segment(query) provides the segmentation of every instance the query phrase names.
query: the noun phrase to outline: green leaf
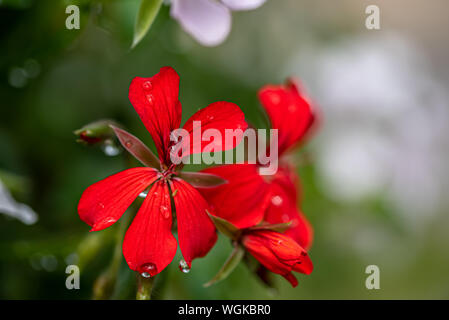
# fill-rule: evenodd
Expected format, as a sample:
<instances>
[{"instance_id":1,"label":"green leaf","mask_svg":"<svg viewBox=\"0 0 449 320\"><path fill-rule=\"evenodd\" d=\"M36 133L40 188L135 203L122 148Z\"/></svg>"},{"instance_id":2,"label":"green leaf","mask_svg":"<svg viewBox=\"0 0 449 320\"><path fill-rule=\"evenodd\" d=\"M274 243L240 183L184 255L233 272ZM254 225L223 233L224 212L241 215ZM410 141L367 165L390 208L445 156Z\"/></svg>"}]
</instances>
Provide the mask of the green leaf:
<instances>
[{"instance_id":1,"label":"green leaf","mask_svg":"<svg viewBox=\"0 0 449 320\"><path fill-rule=\"evenodd\" d=\"M180 172L179 175L181 178L191 184L192 186L202 188L207 188L216 187L227 183L228 181L216 175L207 173L199 172Z\"/></svg>"},{"instance_id":2,"label":"green leaf","mask_svg":"<svg viewBox=\"0 0 449 320\"><path fill-rule=\"evenodd\" d=\"M266 230L275 231L281 233L285 232L287 230L291 227L292 223L291 221L290 221L286 223L274 224L263 224L256 226L248 228L248 230L254 231L261 230Z\"/></svg>"},{"instance_id":3,"label":"green leaf","mask_svg":"<svg viewBox=\"0 0 449 320\"><path fill-rule=\"evenodd\" d=\"M233 250L228 258L225 262L221 269L218 272L210 281L203 285L204 287L208 287L228 277L229 275L235 268L242 259L244 255L245 251L240 245L236 244Z\"/></svg>"},{"instance_id":4,"label":"green leaf","mask_svg":"<svg viewBox=\"0 0 449 320\"><path fill-rule=\"evenodd\" d=\"M125 149L143 164L147 166L155 168L159 168L160 164L158 159L151 151L147 146L136 137L126 131L115 126L111 125L111 127L122 145Z\"/></svg>"},{"instance_id":5,"label":"green leaf","mask_svg":"<svg viewBox=\"0 0 449 320\"><path fill-rule=\"evenodd\" d=\"M237 240L239 237L241 232L238 228L228 221L224 219L218 217L211 214L206 210L207 213L211 219L217 229L218 230L222 233L228 237L233 240Z\"/></svg>"},{"instance_id":6,"label":"green leaf","mask_svg":"<svg viewBox=\"0 0 449 320\"><path fill-rule=\"evenodd\" d=\"M139 9L135 25L133 41L131 48L133 48L139 43L149 30L159 11L163 0L142 0Z\"/></svg>"}]
</instances>

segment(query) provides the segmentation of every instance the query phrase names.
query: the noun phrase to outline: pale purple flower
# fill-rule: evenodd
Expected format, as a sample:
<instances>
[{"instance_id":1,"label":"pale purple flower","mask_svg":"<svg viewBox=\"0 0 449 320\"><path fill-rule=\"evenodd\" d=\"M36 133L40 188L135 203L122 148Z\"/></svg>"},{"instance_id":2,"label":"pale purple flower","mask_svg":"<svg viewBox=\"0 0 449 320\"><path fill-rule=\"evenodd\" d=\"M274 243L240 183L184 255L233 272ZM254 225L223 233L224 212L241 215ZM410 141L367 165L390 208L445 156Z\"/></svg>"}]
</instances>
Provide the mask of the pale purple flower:
<instances>
[{"instance_id":1,"label":"pale purple flower","mask_svg":"<svg viewBox=\"0 0 449 320\"><path fill-rule=\"evenodd\" d=\"M38 219L37 215L28 205L20 203L14 200L8 189L7 190L0 179L0 213L4 214L17 219L28 225L34 224Z\"/></svg>"},{"instance_id":2,"label":"pale purple flower","mask_svg":"<svg viewBox=\"0 0 449 320\"><path fill-rule=\"evenodd\" d=\"M179 22L184 30L197 40L201 44L205 46L215 46L221 44L227 37L231 29L231 11L244 10L250 10L255 9L262 5L267 0L172 0L171 11L171 16Z\"/></svg>"}]
</instances>

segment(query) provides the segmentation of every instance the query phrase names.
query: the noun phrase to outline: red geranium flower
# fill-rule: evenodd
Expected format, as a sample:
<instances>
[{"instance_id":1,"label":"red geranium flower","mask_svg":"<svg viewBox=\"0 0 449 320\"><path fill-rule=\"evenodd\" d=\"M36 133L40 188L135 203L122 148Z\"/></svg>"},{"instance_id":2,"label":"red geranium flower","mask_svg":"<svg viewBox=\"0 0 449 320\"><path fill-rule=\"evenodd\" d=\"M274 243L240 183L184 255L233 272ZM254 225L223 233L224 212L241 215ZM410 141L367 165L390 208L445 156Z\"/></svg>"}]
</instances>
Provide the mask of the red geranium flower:
<instances>
[{"instance_id":1,"label":"red geranium flower","mask_svg":"<svg viewBox=\"0 0 449 320\"><path fill-rule=\"evenodd\" d=\"M180 127L182 107L178 99L179 87L179 76L171 67L164 67L152 78L134 78L129 89L129 99L152 137L159 155L159 161L139 140L123 130L113 127L123 146L148 167L137 167L120 172L94 184L85 190L79 202L78 209L80 218L96 231L107 228L117 221L140 193L150 187L143 203L125 235L123 246L123 253L130 268L146 276L153 276L162 271L174 258L177 248L177 242L171 231L172 223L172 212L176 211L179 244L184 259L189 269L193 259L204 256L212 247L216 240L215 227L206 213L209 208L207 202L193 186L181 177L199 178L196 173L184 174L179 172L180 167L170 161L170 150L174 143L170 138L171 131ZM224 129L246 129L247 125L244 119L244 115L237 105L226 102L216 102L194 114L183 127L189 134L193 132L193 121L201 121L202 130L213 128L219 130L224 137ZM236 138L235 144L225 145L224 141L213 141L224 150L235 147L238 142ZM195 150L191 147L190 154L202 152L202 148ZM160 170L151 167L160 166Z\"/></svg>"},{"instance_id":2,"label":"red geranium flower","mask_svg":"<svg viewBox=\"0 0 449 320\"><path fill-rule=\"evenodd\" d=\"M263 281L270 285L270 282L265 272L269 271L283 276L293 287L297 286L298 282L292 271L298 272L309 275L313 270L313 264L306 250L301 246L291 237L283 233L289 226L289 223L275 224L263 223L259 225L246 228L240 228L225 219L210 214L218 230L219 230L232 240L234 249L223 267L211 281L206 284L206 287L224 278L228 273L231 268L237 264L235 261L239 261L244 257L246 252L253 256L260 264L254 270ZM254 266L249 259L245 259L252 270Z\"/></svg>"},{"instance_id":3,"label":"red geranium flower","mask_svg":"<svg viewBox=\"0 0 449 320\"><path fill-rule=\"evenodd\" d=\"M278 232L267 230L250 230L243 233L241 242L247 251L252 255L266 268L272 272L281 275L290 282L293 287L297 286L298 282L292 271L309 274L313 271L313 265L306 251L297 242L287 235Z\"/></svg>"},{"instance_id":4,"label":"red geranium flower","mask_svg":"<svg viewBox=\"0 0 449 320\"><path fill-rule=\"evenodd\" d=\"M242 164L218 166L203 170L203 172L217 175L227 180L228 184L211 189L202 189L201 192L213 207L216 215L232 223L239 228L245 228L253 226L264 220L269 223L276 224L291 221L292 225L285 233L297 241L299 245L307 249L311 246L313 235L313 231L310 224L298 207L299 179L293 167L286 157L287 153L304 141L309 134L316 117L308 101L300 91L294 81L290 79L285 85L269 85L262 88L259 92L259 98L270 119L271 127L278 130L279 164L278 172L272 176L260 176L259 171L260 164Z\"/></svg>"}]
</instances>

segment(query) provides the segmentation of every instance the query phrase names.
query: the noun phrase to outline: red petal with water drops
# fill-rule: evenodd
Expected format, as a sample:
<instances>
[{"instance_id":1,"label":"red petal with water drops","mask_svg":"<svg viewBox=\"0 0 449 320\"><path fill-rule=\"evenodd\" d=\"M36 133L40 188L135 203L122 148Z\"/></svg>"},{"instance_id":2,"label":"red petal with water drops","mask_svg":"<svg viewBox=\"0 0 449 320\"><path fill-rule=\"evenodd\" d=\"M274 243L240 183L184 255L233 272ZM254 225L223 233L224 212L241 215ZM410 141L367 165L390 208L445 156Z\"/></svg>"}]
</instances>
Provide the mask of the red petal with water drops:
<instances>
[{"instance_id":1,"label":"red petal with water drops","mask_svg":"<svg viewBox=\"0 0 449 320\"><path fill-rule=\"evenodd\" d=\"M265 220L271 224L285 223L291 221L293 225L284 233L295 239L304 249L309 249L313 241L313 228L303 213L298 209L297 200L297 185L294 181L298 179L292 171L284 167L280 167L270 185L271 191L271 201L265 214Z\"/></svg>"},{"instance_id":2,"label":"red petal with water drops","mask_svg":"<svg viewBox=\"0 0 449 320\"><path fill-rule=\"evenodd\" d=\"M178 238L181 251L184 258L190 269L192 260L196 258L205 256L215 244L217 237L214 224L209 217L206 210L210 210L206 201L196 189L186 182L178 178L173 178L170 183L170 187L174 195L174 201L176 209L178 232Z\"/></svg>"},{"instance_id":3,"label":"red petal with water drops","mask_svg":"<svg viewBox=\"0 0 449 320\"><path fill-rule=\"evenodd\" d=\"M271 123L271 128L279 130L279 142L278 140L279 155L297 143L302 141L314 122L315 117L309 102L305 96L299 91L298 86L291 78L285 85L268 85L262 88L259 92L259 97L260 101L267 113Z\"/></svg>"},{"instance_id":4,"label":"red petal with water drops","mask_svg":"<svg viewBox=\"0 0 449 320\"><path fill-rule=\"evenodd\" d=\"M96 183L87 188L82 195L78 205L78 212L81 219L93 228L91 231L96 231L104 229L110 226L118 220L139 194L159 177L159 172L152 168L139 167L126 170L118 173Z\"/></svg>"},{"instance_id":5,"label":"red petal with water drops","mask_svg":"<svg viewBox=\"0 0 449 320\"><path fill-rule=\"evenodd\" d=\"M167 182L159 179L150 189L142 205L132 223L126 233L123 244L123 253L130 268L146 276L153 276L162 271L173 259L176 253L177 247L177 243L175 237L171 234L172 220L172 215L170 194Z\"/></svg>"},{"instance_id":6,"label":"red petal with water drops","mask_svg":"<svg viewBox=\"0 0 449 320\"><path fill-rule=\"evenodd\" d=\"M217 151L223 151L235 148L240 142L243 136L243 132L247 129L247 124L243 113L237 105L229 102L216 102L196 112L192 117L188 119L183 128L189 132L190 136L190 154L200 153L203 152L206 146ZM211 137L208 141L201 142L201 138L197 140L193 130L195 130L202 135L202 133L208 129L214 129L221 134L221 139L215 139ZM225 129L232 130L240 129L235 136L235 138L226 140Z\"/></svg>"},{"instance_id":7,"label":"red petal with water drops","mask_svg":"<svg viewBox=\"0 0 449 320\"><path fill-rule=\"evenodd\" d=\"M129 98L131 103L154 140L161 162L169 164L169 157L170 135L173 130L179 128L181 119L182 108L178 99L179 89L179 76L173 68L169 67L162 67L159 73L149 78L136 77L132 81L129 90Z\"/></svg>"},{"instance_id":8,"label":"red petal with water drops","mask_svg":"<svg viewBox=\"0 0 449 320\"><path fill-rule=\"evenodd\" d=\"M250 227L255 225L263 219L265 211L270 201L269 195L270 187L258 173L258 166L253 164L237 164L233 165L226 165L209 168L201 171L207 173L214 174L228 181L228 183L214 188L197 188L212 206L213 214L230 222L240 229Z\"/></svg>"}]
</instances>

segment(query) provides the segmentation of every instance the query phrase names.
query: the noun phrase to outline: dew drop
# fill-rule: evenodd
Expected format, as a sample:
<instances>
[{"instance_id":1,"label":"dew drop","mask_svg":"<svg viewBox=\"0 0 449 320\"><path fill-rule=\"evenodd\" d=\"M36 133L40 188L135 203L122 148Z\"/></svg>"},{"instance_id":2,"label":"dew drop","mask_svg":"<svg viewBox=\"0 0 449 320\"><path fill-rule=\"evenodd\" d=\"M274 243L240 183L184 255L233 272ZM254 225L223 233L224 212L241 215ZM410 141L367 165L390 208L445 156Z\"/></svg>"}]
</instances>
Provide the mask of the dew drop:
<instances>
[{"instance_id":1,"label":"dew drop","mask_svg":"<svg viewBox=\"0 0 449 320\"><path fill-rule=\"evenodd\" d=\"M273 197L272 197L271 201L273 205L278 206L280 206L281 205L283 201L281 197L277 195Z\"/></svg>"},{"instance_id":2,"label":"dew drop","mask_svg":"<svg viewBox=\"0 0 449 320\"><path fill-rule=\"evenodd\" d=\"M144 90L151 90L153 86L152 85L151 81L147 81L143 82L142 86Z\"/></svg>"},{"instance_id":3,"label":"dew drop","mask_svg":"<svg viewBox=\"0 0 449 320\"><path fill-rule=\"evenodd\" d=\"M102 148L103 152L108 156L116 156L120 153L120 149L113 145L109 144L106 144L102 146Z\"/></svg>"},{"instance_id":4,"label":"dew drop","mask_svg":"<svg viewBox=\"0 0 449 320\"><path fill-rule=\"evenodd\" d=\"M142 277L147 278L149 278L157 274L157 268L155 264L153 263L148 263L141 265L138 270Z\"/></svg>"},{"instance_id":5,"label":"dew drop","mask_svg":"<svg viewBox=\"0 0 449 320\"><path fill-rule=\"evenodd\" d=\"M148 94L146 97L148 101L150 104L153 103L153 95L152 94Z\"/></svg>"},{"instance_id":6,"label":"dew drop","mask_svg":"<svg viewBox=\"0 0 449 320\"><path fill-rule=\"evenodd\" d=\"M133 146L133 143L130 141L126 141L125 144L126 147L129 148Z\"/></svg>"},{"instance_id":7,"label":"dew drop","mask_svg":"<svg viewBox=\"0 0 449 320\"><path fill-rule=\"evenodd\" d=\"M148 194L148 191L144 191L140 193L139 196L141 198L146 198Z\"/></svg>"},{"instance_id":8,"label":"dew drop","mask_svg":"<svg viewBox=\"0 0 449 320\"><path fill-rule=\"evenodd\" d=\"M281 100L278 94L272 93L270 98L273 104L278 104L280 101Z\"/></svg>"},{"instance_id":9,"label":"dew drop","mask_svg":"<svg viewBox=\"0 0 449 320\"><path fill-rule=\"evenodd\" d=\"M184 273L189 273L190 271L190 269L186 261L184 260L180 260L179 265L179 269Z\"/></svg>"},{"instance_id":10,"label":"dew drop","mask_svg":"<svg viewBox=\"0 0 449 320\"><path fill-rule=\"evenodd\" d=\"M102 203L98 203L98 207L101 209L104 209L105 207L106 206Z\"/></svg>"},{"instance_id":11,"label":"dew drop","mask_svg":"<svg viewBox=\"0 0 449 320\"><path fill-rule=\"evenodd\" d=\"M161 205L160 210L164 218L167 219L170 217L170 213L168 208L166 206L162 206Z\"/></svg>"},{"instance_id":12,"label":"dew drop","mask_svg":"<svg viewBox=\"0 0 449 320\"><path fill-rule=\"evenodd\" d=\"M291 113L295 112L297 108L296 105L292 104L288 106L288 111Z\"/></svg>"}]
</instances>

